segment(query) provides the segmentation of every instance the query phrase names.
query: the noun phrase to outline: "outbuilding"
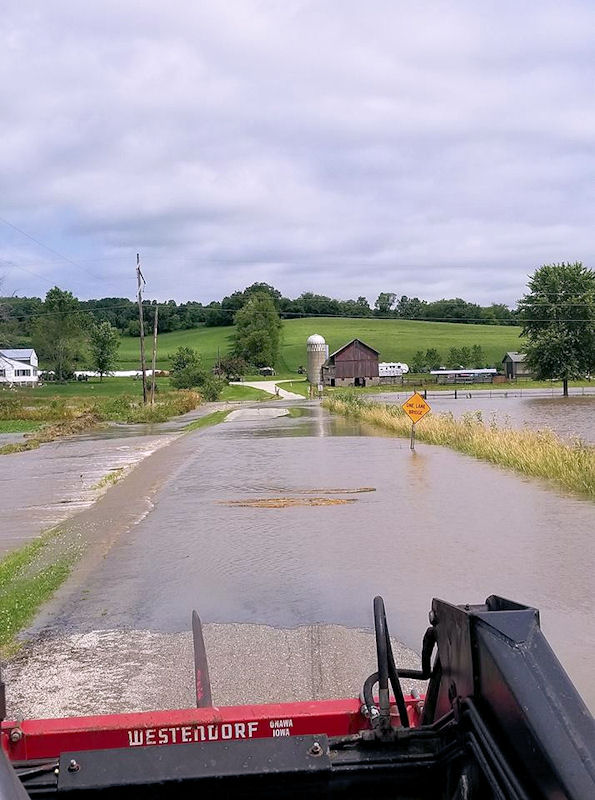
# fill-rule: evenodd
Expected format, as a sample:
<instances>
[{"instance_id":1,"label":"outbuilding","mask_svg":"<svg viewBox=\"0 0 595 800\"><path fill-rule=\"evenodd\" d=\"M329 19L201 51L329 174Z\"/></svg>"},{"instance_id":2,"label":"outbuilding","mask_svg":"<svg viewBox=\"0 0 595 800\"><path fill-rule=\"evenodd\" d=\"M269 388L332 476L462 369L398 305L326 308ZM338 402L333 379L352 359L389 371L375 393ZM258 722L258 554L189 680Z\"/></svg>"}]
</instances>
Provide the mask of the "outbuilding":
<instances>
[{"instance_id":1,"label":"outbuilding","mask_svg":"<svg viewBox=\"0 0 595 800\"><path fill-rule=\"evenodd\" d=\"M503 366L506 378L513 380L519 378L532 378L532 373L525 362L526 354L510 351L512 352L507 352L502 361Z\"/></svg>"},{"instance_id":2,"label":"outbuilding","mask_svg":"<svg viewBox=\"0 0 595 800\"><path fill-rule=\"evenodd\" d=\"M322 368L323 383L328 386L356 386L377 385L379 381L379 351L356 338L344 345L329 356Z\"/></svg>"}]
</instances>

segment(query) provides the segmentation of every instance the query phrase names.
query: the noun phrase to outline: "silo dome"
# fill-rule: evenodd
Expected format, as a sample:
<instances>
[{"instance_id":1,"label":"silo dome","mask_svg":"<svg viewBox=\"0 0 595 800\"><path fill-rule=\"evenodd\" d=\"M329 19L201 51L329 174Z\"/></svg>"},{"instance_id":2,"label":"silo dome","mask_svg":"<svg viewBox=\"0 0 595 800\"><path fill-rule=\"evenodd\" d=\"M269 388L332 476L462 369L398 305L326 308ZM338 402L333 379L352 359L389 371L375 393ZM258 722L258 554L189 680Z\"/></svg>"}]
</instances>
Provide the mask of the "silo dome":
<instances>
[{"instance_id":1,"label":"silo dome","mask_svg":"<svg viewBox=\"0 0 595 800\"><path fill-rule=\"evenodd\" d=\"M317 334L312 334L307 340L307 345L312 345L316 344L318 345L322 345L326 344L324 339L321 335Z\"/></svg>"}]
</instances>

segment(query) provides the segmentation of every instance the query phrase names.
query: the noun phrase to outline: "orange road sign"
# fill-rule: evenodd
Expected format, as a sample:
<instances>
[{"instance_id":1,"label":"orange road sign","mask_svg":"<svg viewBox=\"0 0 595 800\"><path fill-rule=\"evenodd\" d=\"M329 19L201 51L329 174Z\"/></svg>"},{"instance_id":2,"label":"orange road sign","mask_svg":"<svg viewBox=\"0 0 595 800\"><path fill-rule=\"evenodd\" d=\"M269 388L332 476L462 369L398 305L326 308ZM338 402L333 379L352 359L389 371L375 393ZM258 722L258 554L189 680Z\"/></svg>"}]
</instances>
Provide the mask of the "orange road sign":
<instances>
[{"instance_id":1,"label":"orange road sign","mask_svg":"<svg viewBox=\"0 0 595 800\"><path fill-rule=\"evenodd\" d=\"M402 404L402 408L414 424L416 423L431 410L429 405L419 393L415 392L406 402Z\"/></svg>"}]
</instances>

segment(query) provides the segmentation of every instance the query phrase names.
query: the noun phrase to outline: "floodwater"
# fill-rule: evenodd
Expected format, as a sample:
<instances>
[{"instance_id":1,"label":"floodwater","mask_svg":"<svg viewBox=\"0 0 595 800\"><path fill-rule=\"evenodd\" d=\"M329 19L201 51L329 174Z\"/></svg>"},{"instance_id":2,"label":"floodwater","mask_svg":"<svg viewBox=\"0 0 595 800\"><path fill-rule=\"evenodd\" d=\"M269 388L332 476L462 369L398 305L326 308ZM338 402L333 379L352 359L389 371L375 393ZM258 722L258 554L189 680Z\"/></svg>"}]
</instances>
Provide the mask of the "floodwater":
<instances>
[{"instance_id":1,"label":"floodwater","mask_svg":"<svg viewBox=\"0 0 595 800\"><path fill-rule=\"evenodd\" d=\"M154 472L163 469L163 481L146 516L117 541L76 592L76 575L48 613L51 628L72 633L117 629L171 633L188 631L191 608L197 608L206 623L250 623L286 628L319 623L361 628L370 627L372 598L377 593L385 597L391 633L418 651L432 597L437 596L454 603L481 602L492 592L539 608L545 634L588 704L595 708L595 626L593 621L594 505L589 501L570 496L536 479L526 479L443 448L421 444L411 453L408 440L391 437L356 422L330 416L318 406L305 405L290 416L261 420L238 414L234 420L186 436L151 457ZM312 497L352 499L348 504L264 508L229 505L229 501Z\"/></svg>"},{"instance_id":2,"label":"floodwater","mask_svg":"<svg viewBox=\"0 0 595 800\"><path fill-rule=\"evenodd\" d=\"M113 437L106 431L100 440L81 437L46 444L38 449L16 454L0 456L0 491L2 498L2 523L0 527L0 556L34 539L43 531L70 517L93 504L100 493L103 479L111 473L116 477L159 448L168 444L171 436L130 436L124 440Z\"/></svg>"},{"instance_id":3,"label":"floodwater","mask_svg":"<svg viewBox=\"0 0 595 800\"><path fill-rule=\"evenodd\" d=\"M581 395L577 393L566 398L562 397L559 390L548 395L538 391L524 390L523 396L498 390L466 391L464 387L459 386L456 400L451 392L428 392L427 400L434 413L451 413L457 417L467 413L480 412L484 422L488 423L493 420L500 426L507 426L515 428L550 429L566 440L580 439L586 443L595 444L595 393ZM371 401L402 404L412 392L400 393L390 393L372 394L365 397Z\"/></svg>"}]
</instances>

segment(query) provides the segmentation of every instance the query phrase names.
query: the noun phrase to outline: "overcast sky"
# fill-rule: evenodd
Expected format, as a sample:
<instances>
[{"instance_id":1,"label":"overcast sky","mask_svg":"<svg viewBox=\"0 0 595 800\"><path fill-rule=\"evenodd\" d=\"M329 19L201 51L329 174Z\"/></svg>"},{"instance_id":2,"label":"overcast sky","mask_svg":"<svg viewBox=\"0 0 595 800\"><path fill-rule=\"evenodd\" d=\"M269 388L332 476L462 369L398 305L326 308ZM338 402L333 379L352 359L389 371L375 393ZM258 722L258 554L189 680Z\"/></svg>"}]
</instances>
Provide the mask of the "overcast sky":
<instances>
[{"instance_id":1,"label":"overcast sky","mask_svg":"<svg viewBox=\"0 0 595 800\"><path fill-rule=\"evenodd\" d=\"M272 283L289 297L308 290L343 298L365 295L373 302L381 290L429 299L457 296L485 304L493 301L514 304L523 292L528 275L541 263L578 259L594 267L595 135L595 3L507 0L459 2L379 0L135 0L3 0L0 21L0 216L45 245L46 249L0 221L0 268L4 293L43 295L55 283L82 297L133 296L135 252L140 251L150 297L209 301L258 280Z\"/></svg>"}]
</instances>

